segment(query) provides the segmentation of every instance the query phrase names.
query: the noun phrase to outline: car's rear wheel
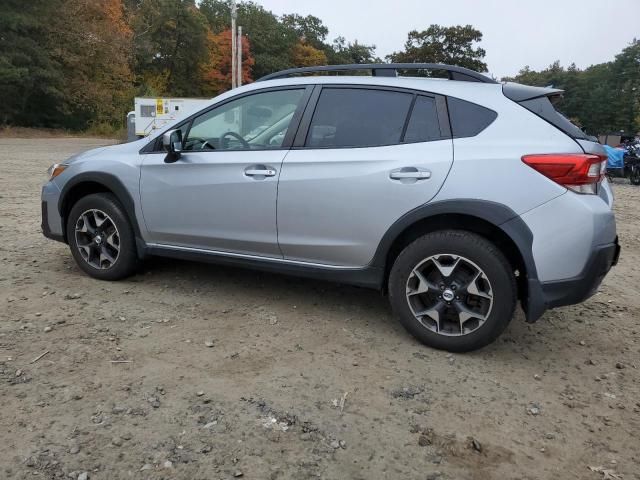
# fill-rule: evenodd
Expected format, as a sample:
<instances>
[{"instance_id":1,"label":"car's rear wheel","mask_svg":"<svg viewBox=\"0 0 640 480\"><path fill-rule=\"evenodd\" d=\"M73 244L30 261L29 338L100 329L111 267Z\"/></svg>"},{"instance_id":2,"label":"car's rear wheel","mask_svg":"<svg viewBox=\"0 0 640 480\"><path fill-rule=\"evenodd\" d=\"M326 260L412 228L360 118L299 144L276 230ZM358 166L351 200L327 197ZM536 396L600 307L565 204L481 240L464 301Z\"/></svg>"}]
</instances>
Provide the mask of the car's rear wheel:
<instances>
[{"instance_id":1,"label":"car's rear wheel","mask_svg":"<svg viewBox=\"0 0 640 480\"><path fill-rule=\"evenodd\" d=\"M92 277L103 280L118 280L126 277L134 273L138 261L137 256L134 233L124 209L113 194L103 193L87 195L82 198L72 207L67 220L67 238L71 252L76 262L81 269Z\"/></svg>"},{"instance_id":2,"label":"car's rear wheel","mask_svg":"<svg viewBox=\"0 0 640 480\"><path fill-rule=\"evenodd\" d=\"M513 315L517 294L516 282L513 270L505 256L490 242L481 236L465 231L447 230L424 235L407 246L396 259L391 270L389 280L389 292L392 309L406 329L422 342L432 347L449 351L461 352L478 349L492 342L507 326Z\"/></svg>"}]
</instances>

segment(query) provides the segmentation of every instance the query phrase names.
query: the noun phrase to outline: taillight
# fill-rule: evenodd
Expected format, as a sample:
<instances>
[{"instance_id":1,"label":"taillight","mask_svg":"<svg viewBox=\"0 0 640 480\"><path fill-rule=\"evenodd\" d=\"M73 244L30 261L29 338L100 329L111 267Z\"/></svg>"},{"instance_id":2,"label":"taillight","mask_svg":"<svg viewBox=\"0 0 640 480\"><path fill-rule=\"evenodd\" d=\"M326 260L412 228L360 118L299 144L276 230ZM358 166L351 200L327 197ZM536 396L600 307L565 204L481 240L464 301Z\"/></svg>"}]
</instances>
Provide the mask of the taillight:
<instances>
[{"instance_id":1,"label":"taillight","mask_svg":"<svg viewBox=\"0 0 640 480\"><path fill-rule=\"evenodd\" d=\"M581 193L596 194L598 184L603 178L606 171L606 165L607 157L593 154L534 154L522 156L522 161L543 175L549 178L559 184L576 192Z\"/></svg>"}]
</instances>

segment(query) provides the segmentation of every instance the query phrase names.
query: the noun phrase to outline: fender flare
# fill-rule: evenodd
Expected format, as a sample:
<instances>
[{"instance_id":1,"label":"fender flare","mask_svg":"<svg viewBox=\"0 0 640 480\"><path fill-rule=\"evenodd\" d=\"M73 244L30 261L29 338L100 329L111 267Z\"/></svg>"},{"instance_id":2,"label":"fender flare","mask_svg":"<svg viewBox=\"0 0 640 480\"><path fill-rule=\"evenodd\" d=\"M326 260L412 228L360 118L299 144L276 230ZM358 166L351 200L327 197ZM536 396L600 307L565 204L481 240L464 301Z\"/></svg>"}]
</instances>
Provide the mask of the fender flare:
<instances>
[{"instance_id":1,"label":"fender flare","mask_svg":"<svg viewBox=\"0 0 640 480\"><path fill-rule=\"evenodd\" d=\"M58 203L58 210L63 222L63 231L66 236L65 227L66 219L64 215L66 207L67 196L75 187L83 183L96 183L101 185L112 192L124 208L133 229L136 243L137 251L140 258L144 258L146 244L142 238L137 218L135 212L135 204L130 193L119 178L112 174L101 172L84 172L76 175L72 178L62 187Z\"/></svg>"},{"instance_id":2,"label":"fender flare","mask_svg":"<svg viewBox=\"0 0 640 480\"><path fill-rule=\"evenodd\" d=\"M382 269L386 268L387 256L393 244L403 232L418 222L438 215L457 214L472 216L488 222L500 230L513 241L521 256L526 270L527 295L522 299L523 307L528 322L532 322L538 319L547 309L538 277L532 250L533 234L524 221L510 208L497 202L475 199L451 199L428 203L420 206L408 212L395 222L386 232L380 242L370 265Z\"/></svg>"}]
</instances>

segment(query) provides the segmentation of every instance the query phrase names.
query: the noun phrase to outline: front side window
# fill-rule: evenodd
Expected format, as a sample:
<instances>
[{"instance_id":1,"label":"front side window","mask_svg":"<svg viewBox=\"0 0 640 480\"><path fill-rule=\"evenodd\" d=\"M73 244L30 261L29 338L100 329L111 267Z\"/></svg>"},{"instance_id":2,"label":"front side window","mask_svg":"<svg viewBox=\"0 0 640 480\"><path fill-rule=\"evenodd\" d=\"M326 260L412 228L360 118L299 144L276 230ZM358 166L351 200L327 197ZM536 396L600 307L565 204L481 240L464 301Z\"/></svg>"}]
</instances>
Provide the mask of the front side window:
<instances>
[{"instance_id":1,"label":"front side window","mask_svg":"<svg viewBox=\"0 0 640 480\"><path fill-rule=\"evenodd\" d=\"M290 90L279 90L253 94L226 103L195 118L188 133L188 137L183 142L183 150L191 151L232 150L255 150L278 148L282 146L286 133L296 110L304 95L304 89L294 89Z\"/></svg>"},{"instance_id":2,"label":"front side window","mask_svg":"<svg viewBox=\"0 0 640 480\"><path fill-rule=\"evenodd\" d=\"M404 124L413 98L413 94L383 90L348 88L324 88L319 98L309 129L305 145L312 148L365 147L398 144L401 140Z\"/></svg>"}]
</instances>

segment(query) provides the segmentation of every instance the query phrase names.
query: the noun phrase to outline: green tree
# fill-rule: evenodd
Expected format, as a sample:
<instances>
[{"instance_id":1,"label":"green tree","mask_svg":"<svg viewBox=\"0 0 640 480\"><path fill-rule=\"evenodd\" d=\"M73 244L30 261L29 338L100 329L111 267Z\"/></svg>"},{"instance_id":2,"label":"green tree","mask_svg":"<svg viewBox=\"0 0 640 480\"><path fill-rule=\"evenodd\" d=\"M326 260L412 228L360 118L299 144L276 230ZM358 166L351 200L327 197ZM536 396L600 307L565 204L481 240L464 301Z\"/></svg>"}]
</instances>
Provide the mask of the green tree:
<instances>
[{"instance_id":1,"label":"green tree","mask_svg":"<svg viewBox=\"0 0 640 480\"><path fill-rule=\"evenodd\" d=\"M591 134L598 134L616 132L622 130L632 133L639 132L640 126L640 41L635 40L612 61L592 66L582 71L572 64L565 70L557 60L547 68L540 71L534 71L525 66L514 78L505 78L502 80L537 86L550 86L564 90L563 99L555 105L564 114Z\"/></svg>"},{"instance_id":2,"label":"green tree","mask_svg":"<svg viewBox=\"0 0 640 480\"><path fill-rule=\"evenodd\" d=\"M353 64L376 63L382 62L379 58L375 56L375 45L370 45L360 44L357 40L353 43L347 42L344 37L340 36L334 40L332 45L327 47L325 50L330 64Z\"/></svg>"},{"instance_id":3,"label":"green tree","mask_svg":"<svg viewBox=\"0 0 640 480\"><path fill-rule=\"evenodd\" d=\"M388 60L399 63L440 63L464 67L479 71L487 71L487 65L483 60L486 53L484 49L474 46L482 40L482 33L471 25L444 27L433 23L427 30L419 32L415 30L410 32L403 51L393 53L387 56Z\"/></svg>"},{"instance_id":4,"label":"green tree","mask_svg":"<svg viewBox=\"0 0 640 480\"><path fill-rule=\"evenodd\" d=\"M202 94L202 85L197 78L201 63L209 59L208 42L208 34L209 30L206 18L197 7L194 0L141 0L135 12L133 21L137 82L141 87L141 93L157 95L188 96L198 96Z\"/></svg>"},{"instance_id":5,"label":"green tree","mask_svg":"<svg viewBox=\"0 0 640 480\"><path fill-rule=\"evenodd\" d=\"M296 14L286 14L281 17L282 24L287 28L294 31L298 39L317 49L323 49L328 32L328 28L323 23L321 19L312 15L303 16Z\"/></svg>"},{"instance_id":6,"label":"green tree","mask_svg":"<svg viewBox=\"0 0 640 480\"><path fill-rule=\"evenodd\" d=\"M64 82L64 74L50 54L52 46L45 43L48 33L48 19L62 6L59 0L34 0L27 2L20 0L4 0L0 17L0 99L2 106L0 113L0 124L12 123L17 125L48 126L55 126L57 106L61 100L62 94L61 88Z\"/></svg>"}]
</instances>

